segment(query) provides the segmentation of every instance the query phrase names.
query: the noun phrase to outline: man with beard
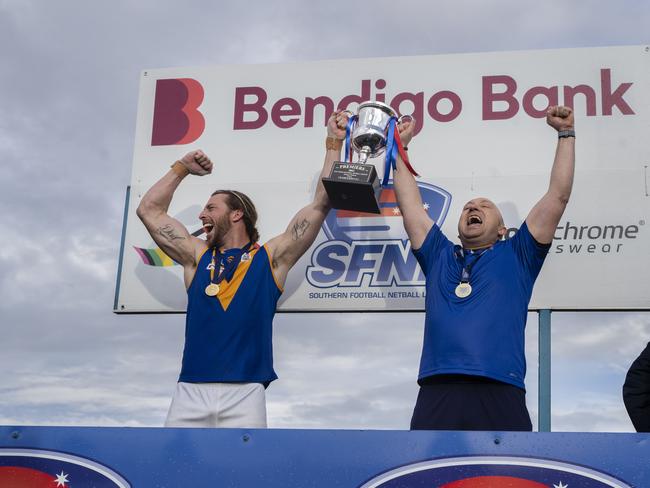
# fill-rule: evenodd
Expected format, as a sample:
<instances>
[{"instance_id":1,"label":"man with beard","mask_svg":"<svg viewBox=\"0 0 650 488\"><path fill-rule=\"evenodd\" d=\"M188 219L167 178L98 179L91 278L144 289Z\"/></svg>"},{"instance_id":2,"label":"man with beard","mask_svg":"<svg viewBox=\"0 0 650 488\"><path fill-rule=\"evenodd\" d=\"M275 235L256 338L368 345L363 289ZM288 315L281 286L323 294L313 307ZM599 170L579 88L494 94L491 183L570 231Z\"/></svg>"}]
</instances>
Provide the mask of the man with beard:
<instances>
[{"instance_id":1,"label":"man with beard","mask_svg":"<svg viewBox=\"0 0 650 488\"><path fill-rule=\"evenodd\" d=\"M420 388L411 423L411 429L468 430L508 430L531 431L532 426L525 402L525 375L524 334L528 306L535 282L551 244L558 223L568 203L573 183L575 151L574 115L570 108L553 106L547 110L547 123L558 131L558 142L547 192L532 209L514 237L503 241L506 230L501 213L493 202L484 197L474 198L465 204L458 223L459 246L448 240L424 209L416 181L400 159L394 178L397 199L414 253L426 277L426 310L424 340L418 380ZM413 136L413 126L406 122L400 129L402 144L407 145Z\"/></svg>"},{"instance_id":2,"label":"man with beard","mask_svg":"<svg viewBox=\"0 0 650 488\"><path fill-rule=\"evenodd\" d=\"M206 235L205 241L190 235L186 228L167 213L173 194L183 179L189 174L201 176L212 173L213 164L206 154L199 150L188 153L173 164L170 171L145 194L137 210L137 214L155 241L170 257L183 266L184 280L188 295L184 349L181 373L171 404L165 425L175 427L236 427L255 428L266 427L265 389L277 376L273 368L272 353L272 323L277 303L289 270L314 241L330 208L330 204L320 178L313 201L296 214L285 231L262 246L258 246L257 213L251 200L243 193L232 190L218 190L211 195L199 216ZM339 158L348 116L342 112L335 112L328 118L325 161L321 176L329 174L332 163Z\"/></svg>"}]
</instances>

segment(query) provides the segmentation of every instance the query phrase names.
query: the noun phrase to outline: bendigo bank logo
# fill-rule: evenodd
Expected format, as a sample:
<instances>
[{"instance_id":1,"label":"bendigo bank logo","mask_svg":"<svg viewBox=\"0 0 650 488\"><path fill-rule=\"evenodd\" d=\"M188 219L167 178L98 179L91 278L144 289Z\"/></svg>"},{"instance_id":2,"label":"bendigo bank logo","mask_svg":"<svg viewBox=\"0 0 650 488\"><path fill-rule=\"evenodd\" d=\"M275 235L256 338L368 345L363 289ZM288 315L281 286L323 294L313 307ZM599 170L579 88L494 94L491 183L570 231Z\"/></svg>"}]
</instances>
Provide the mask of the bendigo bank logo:
<instances>
[{"instance_id":1,"label":"bendigo bank logo","mask_svg":"<svg viewBox=\"0 0 650 488\"><path fill-rule=\"evenodd\" d=\"M58 452L32 449L0 449L0 486L4 488L57 488L86 487L109 488L130 488L130 484L119 475L105 466L87 459Z\"/></svg>"},{"instance_id":2,"label":"bendigo bank logo","mask_svg":"<svg viewBox=\"0 0 650 488\"><path fill-rule=\"evenodd\" d=\"M485 456L477 457L444 458L408 465L386 472L363 484L360 488L411 488L427 486L441 488L571 488L575 487L586 488L632 488L628 484L601 472L581 466L549 460L530 458Z\"/></svg>"},{"instance_id":3,"label":"bendigo bank logo","mask_svg":"<svg viewBox=\"0 0 650 488\"><path fill-rule=\"evenodd\" d=\"M197 140L203 132L205 127L205 120L203 114L198 109L204 98L204 91L202 85L196 80L189 78L179 79L161 79L156 81L156 86L151 144L152 146L188 144Z\"/></svg>"},{"instance_id":4,"label":"bendigo bank logo","mask_svg":"<svg viewBox=\"0 0 650 488\"><path fill-rule=\"evenodd\" d=\"M403 225L401 213L398 208L392 181L382 190L380 197L380 214L365 213L334 209L330 211L323 225L323 229L329 240L322 243L312 252L311 263L307 268L306 277L311 285L320 288L339 287L377 286L424 286L424 277L414 255L410 251L410 245ZM451 202L451 195L446 191L429 183L418 182L424 208L433 221L442 226Z\"/></svg>"}]
</instances>

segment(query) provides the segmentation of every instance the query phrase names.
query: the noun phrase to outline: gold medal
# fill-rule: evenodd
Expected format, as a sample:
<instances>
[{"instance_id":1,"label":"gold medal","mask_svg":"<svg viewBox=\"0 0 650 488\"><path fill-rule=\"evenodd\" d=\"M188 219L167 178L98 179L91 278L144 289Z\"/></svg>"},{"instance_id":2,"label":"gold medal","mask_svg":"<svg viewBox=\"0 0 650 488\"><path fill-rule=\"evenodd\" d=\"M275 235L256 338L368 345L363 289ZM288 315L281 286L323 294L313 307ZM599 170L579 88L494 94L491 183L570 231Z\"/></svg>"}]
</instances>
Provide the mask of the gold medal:
<instances>
[{"instance_id":1,"label":"gold medal","mask_svg":"<svg viewBox=\"0 0 650 488\"><path fill-rule=\"evenodd\" d=\"M471 294L472 290L472 288L470 284L466 282L461 282L455 289L455 293L457 297L461 298L465 298Z\"/></svg>"},{"instance_id":2,"label":"gold medal","mask_svg":"<svg viewBox=\"0 0 650 488\"><path fill-rule=\"evenodd\" d=\"M205 292L208 296L212 297L217 295L220 289L219 285L215 283L211 283L205 288Z\"/></svg>"}]
</instances>

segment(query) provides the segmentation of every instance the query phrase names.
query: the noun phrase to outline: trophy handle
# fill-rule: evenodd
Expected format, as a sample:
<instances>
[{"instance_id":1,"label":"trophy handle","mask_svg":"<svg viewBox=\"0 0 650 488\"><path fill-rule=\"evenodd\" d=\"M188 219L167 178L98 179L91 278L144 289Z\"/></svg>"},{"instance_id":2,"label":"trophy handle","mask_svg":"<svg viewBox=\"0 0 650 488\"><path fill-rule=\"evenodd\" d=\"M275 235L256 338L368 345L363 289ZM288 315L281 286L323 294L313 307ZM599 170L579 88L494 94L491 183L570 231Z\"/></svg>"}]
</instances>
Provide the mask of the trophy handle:
<instances>
[{"instance_id":1,"label":"trophy handle","mask_svg":"<svg viewBox=\"0 0 650 488\"><path fill-rule=\"evenodd\" d=\"M401 116L400 116L397 121L398 124L400 124L406 119L412 123L415 123L415 119L413 116L413 115L406 114Z\"/></svg>"}]
</instances>

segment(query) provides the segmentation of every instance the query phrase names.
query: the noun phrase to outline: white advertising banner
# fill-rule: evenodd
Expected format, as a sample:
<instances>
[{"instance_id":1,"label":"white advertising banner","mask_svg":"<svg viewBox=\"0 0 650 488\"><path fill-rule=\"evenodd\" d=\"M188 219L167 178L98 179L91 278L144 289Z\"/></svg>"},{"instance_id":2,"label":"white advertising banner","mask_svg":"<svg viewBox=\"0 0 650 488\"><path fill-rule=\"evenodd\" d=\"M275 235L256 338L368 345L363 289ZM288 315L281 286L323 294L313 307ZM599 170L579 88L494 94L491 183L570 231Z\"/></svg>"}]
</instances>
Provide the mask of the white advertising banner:
<instances>
[{"instance_id":1,"label":"white advertising banner","mask_svg":"<svg viewBox=\"0 0 650 488\"><path fill-rule=\"evenodd\" d=\"M142 73L133 165L115 303L115 312L184 312L186 299L181 269L159 250L134 212L144 193L186 152L200 148L216 163L211 176L188 176L175 194L169 212L200 238L199 213L214 189L237 189L249 195L258 209L261 243L284 231L292 216L312 198L324 156L325 120L334 109L353 110L366 99L385 102L401 114L412 114L417 122L417 134L409 146L409 157L421 177L417 179L427 211L452 241L458 241L456 228L462 207L469 199L484 195L499 205L511 236L547 189L558 134L544 122L547 106L561 104L574 107L576 122L576 173L573 193L534 291L530 309L650 309L650 175L650 49L645 46L614 47L325 61L300 64L218 66L148 70ZM290 272L278 309L286 311L383 311L424 309L424 278L412 253L390 185L381 194L382 215L374 216L331 210L315 243ZM382 176L384 156L371 160Z\"/></svg>"}]
</instances>

